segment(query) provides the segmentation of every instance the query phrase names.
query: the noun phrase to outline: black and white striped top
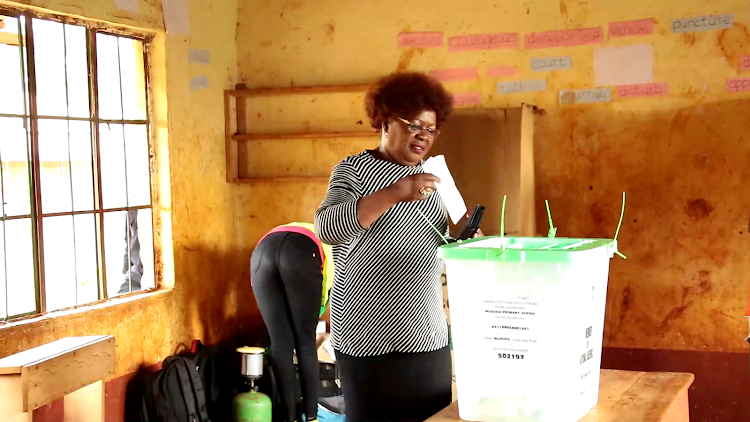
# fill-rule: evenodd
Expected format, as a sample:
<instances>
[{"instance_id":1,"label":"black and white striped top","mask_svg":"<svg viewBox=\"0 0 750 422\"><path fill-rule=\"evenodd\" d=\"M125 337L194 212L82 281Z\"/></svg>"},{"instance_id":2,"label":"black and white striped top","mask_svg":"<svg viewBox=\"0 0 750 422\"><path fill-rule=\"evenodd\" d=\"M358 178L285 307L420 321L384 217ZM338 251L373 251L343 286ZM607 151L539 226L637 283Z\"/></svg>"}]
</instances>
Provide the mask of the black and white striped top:
<instances>
[{"instance_id":1,"label":"black and white striped top","mask_svg":"<svg viewBox=\"0 0 750 422\"><path fill-rule=\"evenodd\" d=\"M404 166L391 162L377 159L366 151L342 160L333 170L326 197L315 217L316 232L321 241L332 245L335 268L334 284L330 293L332 345L336 350L357 357L381 355L392 352L414 353L437 350L448 345L447 322L442 308L441 265L435 250L443 243L435 228L442 233L448 233L447 213L438 193L423 201L398 204L391 208L366 230L360 226L357 216L357 200L390 185L403 177L423 172L421 165Z\"/></svg>"}]
</instances>

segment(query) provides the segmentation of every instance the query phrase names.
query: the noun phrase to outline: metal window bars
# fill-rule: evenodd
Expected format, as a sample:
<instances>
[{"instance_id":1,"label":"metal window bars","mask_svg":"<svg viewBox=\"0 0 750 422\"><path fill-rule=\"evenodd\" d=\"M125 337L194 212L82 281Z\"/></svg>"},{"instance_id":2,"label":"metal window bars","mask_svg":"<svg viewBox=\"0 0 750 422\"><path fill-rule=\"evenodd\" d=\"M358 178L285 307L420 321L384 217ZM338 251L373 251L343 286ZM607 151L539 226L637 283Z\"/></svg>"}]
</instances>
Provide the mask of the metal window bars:
<instances>
[{"instance_id":1,"label":"metal window bars","mask_svg":"<svg viewBox=\"0 0 750 422\"><path fill-rule=\"evenodd\" d=\"M75 217L81 215L94 215L98 293L98 300L108 299L109 295L105 256L105 215L124 211L152 209L150 174L150 164L147 175L149 190L148 204L132 204L129 193L128 148L126 125L144 126L147 139L150 163L151 135L149 101L149 80L148 47L149 37L123 30L105 27L101 23L84 21L76 18L44 14L6 6L0 6L0 15L7 17L3 22L6 26L14 21L18 28L18 65L20 69L23 98L23 114L0 113L0 118L21 119L25 133L29 190L30 214L6 215L6 182L5 166L0 164L0 188L3 253L5 313L0 314L0 322L47 312L44 241L44 218L70 216L72 223L75 284L75 306L84 305L78 298L78 277ZM44 115L38 114L34 30L33 21L37 19L55 21L63 24L63 46L65 90L66 116ZM65 121L67 126L67 164L70 187L70 211L56 212L44 212L42 208L42 182L39 135L39 122L46 120ZM30 219L31 225L34 281L35 309L28 312L10 314L8 304L13 300L8 291L8 285L14 281L8 279L7 251L12 242L5 229L7 222L22 219ZM120 125L123 143L125 206L105 208L102 177L101 139L100 128L101 124ZM68 81L66 25L85 27L88 77L89 117L71 116ZM117 65L119 84L121 119L102 119L99 115L99 75L97 57L97 34L109 35L118 37ZM122 79L122 64L120 54L120 37L142 42L145 119L126 119ZM76 209L74 198L73 167L71 155L71 122L90 122L91 159L93 199L93 209ZM131 271L125 273L132 293ZM130 231L126 230L126 243L130 246ZM130 248L126 247L127 260L131 259ZM0 162L4 161L0 150ZM116 254L122 251L108 251Z\"/></svg>"}]
</instances>

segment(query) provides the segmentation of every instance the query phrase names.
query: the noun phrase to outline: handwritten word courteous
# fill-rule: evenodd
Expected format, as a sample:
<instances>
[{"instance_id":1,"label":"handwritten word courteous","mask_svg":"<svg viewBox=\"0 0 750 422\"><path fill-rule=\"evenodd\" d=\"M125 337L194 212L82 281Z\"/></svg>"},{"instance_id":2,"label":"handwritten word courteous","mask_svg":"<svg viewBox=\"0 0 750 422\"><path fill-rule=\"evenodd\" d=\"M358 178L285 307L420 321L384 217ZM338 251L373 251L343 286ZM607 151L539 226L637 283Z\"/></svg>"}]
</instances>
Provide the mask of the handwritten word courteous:
<instances>
[{"instance_id":1,"label":"handwritten word courteous","mask_svg":"<svg viewBox=\"0 0 750 422\"><path fill-rule=\"evenodd\" d=\"M616 38L652 35L654 32L654 19L644 19L633 21L613 22L609 24L609 34L610 38Z\"/></svg>"},{"instance_id":2,"label":"handwritten word courteous","mask_svg":"<svg viewBox=\"0 0 750 422\"><path fill-rule=\"evenodd\" d=\"M457 93L453 94L453 103L456 107L476 105L481 105L482 101L482 97L480 92L472 92L468 93Z\"/></svg>"},{"instance_id":3,"label":"handwritten word courteous","mask_svg":"<svg viewBox=\"0 0 750 422\"><path fill-rule=\"evenodd\" d=\"M672 20L672 32L675 33L696 32L723 29L729 29L733 27L734 21L733 14L724 14L720 15L702 16L690 18Z\"/></svg>"},{"instance_id":4,"label":"handwritten word courteous","mask_svg":"<svg viewBox=\"0 0 750 422\"><path fill-rule=\"evenodd\" d=\"M531 69L534 71L546 71L557 70L570 69L572 66L572 59L569 55L564 57L558 57L536 58L531 59Z\"/></svg>"},{"instance_id":5,"label":"handwritten word courteous","mask_svg":"<svg viewBox=\"0 0 750 422\"><path fill-rule=\"evenodd\" d=\"M616 88L619 96L619 97L624 98L643 97L664 96L668 95L668 84L664 83L656 83L652 84L623 85Z\"/></svg>"},{"instance_id":6,"label":"handwritten word courteous","mask_svg":"<svg viewBox=\"0 0 750 422\"><path fill-rule=\"evenodd\" d=\"M561 90L559 94L559 104L581 104L611 102L611 90L607 88L602 89L578 90Z\"/></svg>"},{"instance_id":7,"label":"handwritten word courteous","mask_svg":"<svg viewBox=\"0 0 750 422\"><path fill-rule=\"evenodd\" d=\"M478 78L478 69L474 67L475 68L464 68L444 69L440 69L430 72L430 76L440 81L474 80Z\"/></svg>"},{"instance_id":8,"label":"handwritten word courteous","mask_svg":"<svg viewBox=\"0 0 750 422\"><path fill-rule=\"evenodd\" d=\"M443 32L406 32L404 33L400 33L398 37L398 46L402 48L434 48L443 46Z\"/></svg>"},{"instance_id":9,"label":"handwritten word courteous","mask_svg":"<svg viewBox=\"0 0 750 422\"><path fill-rule=\"evenodd\" d=\"M530 49L565 47L583 45L599 44L603 42L604 38L602 28L599 27L595 28L590 28L570 30L560 30L527 34L525 37L525 48Z\"/></svg>"},{"instance_id":10,"label":"handwritten word courteous","mask_svg":"<svg viewBox=\"0 0 750 422\"><path fill-rule=\"evenodd\" d=\"M494 34L487 34L459 36L452 37L448 39L448 51L453 52L480 50L486 50L510 48L520 48L520 38L519 33L496 33Z\"/></svg>"},{"instance_id":11,"label":"handwritten word courteous","mask_svg":"<svg viewBox=\"0 0 750 422\"><path fill-rule=\"evenodd\" d=\"M736 78L732 79L727 79L727 92L745 92L750 91L750 78Z\"/></svg>"}]
</instances>

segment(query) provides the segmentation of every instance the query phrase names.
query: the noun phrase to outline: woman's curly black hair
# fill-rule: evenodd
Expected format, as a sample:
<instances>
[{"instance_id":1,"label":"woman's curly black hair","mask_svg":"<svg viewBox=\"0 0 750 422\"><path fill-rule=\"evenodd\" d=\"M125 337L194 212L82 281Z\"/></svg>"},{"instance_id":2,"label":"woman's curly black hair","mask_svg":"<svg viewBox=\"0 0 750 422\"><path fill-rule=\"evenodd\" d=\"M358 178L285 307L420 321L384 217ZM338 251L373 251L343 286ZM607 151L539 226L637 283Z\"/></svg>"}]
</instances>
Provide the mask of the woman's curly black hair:
<instances>
[{"instance_id":1,"label":"woman's curly black hair","mask_svg":"<svg viewBox=\"0 0 750 422\"><path fill-rule=\"evenodd\" d=\"M379 80L368 91L365 102L366 109L372 128L381 129L393 118L411 119L424 110L431 110L435 112L438 126L445 122L453 107L452 97L445 89L441 83L425 74L416 72L403 72L392 74Z\"/></svg>"}]
</instances>

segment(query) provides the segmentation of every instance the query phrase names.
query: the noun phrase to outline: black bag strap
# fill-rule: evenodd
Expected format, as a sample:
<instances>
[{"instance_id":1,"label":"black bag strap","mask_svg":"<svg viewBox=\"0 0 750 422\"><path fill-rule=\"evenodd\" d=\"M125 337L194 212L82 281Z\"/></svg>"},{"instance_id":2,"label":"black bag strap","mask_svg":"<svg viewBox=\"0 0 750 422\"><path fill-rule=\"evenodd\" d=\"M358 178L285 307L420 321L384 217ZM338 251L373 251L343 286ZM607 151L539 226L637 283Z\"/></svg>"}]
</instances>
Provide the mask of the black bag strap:
<instances>
[{"instance_id":1,"label":"black bag strap","mask_svg":"<svg viewBox=\"0 0 750 422\"><path fill-rule=\"evenodd\" d=\"M185 402L187 406L188 413L192 415L194 414L199 418L197 422L210 422L207 412L205 397L205 393L201 382L195 369L189 361L185 359L177 358L176 366L183 391L190 394L184 394Z\"/></svg>"},{"instance_id":2,"label":"black bag strap","mask_svg":"<svg viewBox=\"0 0 750 422\"><path fill-rule=\"evenodd\" d=\"M176 371L177 371L181 392L189 417L198 416L196 409L195 396L192 385L190 381L189 373L182 361L176 361L174 365ZM194 422L191 418L190 422Z\"/></svg>"},{"instance_id":3,"label":"black bag strap","mask_svg":"<svg viewBox=\"0 0 750 422\"><path fill-rule=\"evenodd\" d=\"M144 377L143 388L143 393L141 411L142 422L149 422L154 416L158 416L158 414L154 404L154 391L153 387L156 376L153 374L148 374Z\"/></svg>"},{"instance_id":4,"label":"black bag strap","mask_svg":"<svg viewBox=\"0 0 750 422\"><path fill-rule=\"evenodd\" d=\"M153 380L150 387L146 387L152 391L151 395L153 398L153 405L156 411L157 420L165 422L180 422L176 418L170 404L169 398L166 394L167 386L167 373L173 369L165 359L164 367Z\"/></svg>"},{"instance_id":5,"label":"black bag strap","mask_svg":"<svg viewBox=\"0 0 750 422\"><path fill-rule=\"evenodd\" d=\"M208 380L208 385L203 385L206 395L207 400L211 403L217 402L220 398L220 387L218 384L218 378L219 374L217 366L218 356L216 351L208 348L204 348L199 351L197 363L203 372L202 380Z\"/></svg>"},{"instance_id":6,"label":"black bag strap","mask_svg":"<svg viewBox=\"0 0 750 422\"><path fill-rule=\"evenodd\" d=\"M210 422L207 407L205 390L197 370L195 368L190 361L183 361L191 380L194 390L195 397L197 401L197 409L201 422Z\"/></svg>"}]
</instances>

